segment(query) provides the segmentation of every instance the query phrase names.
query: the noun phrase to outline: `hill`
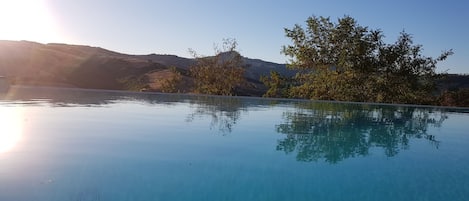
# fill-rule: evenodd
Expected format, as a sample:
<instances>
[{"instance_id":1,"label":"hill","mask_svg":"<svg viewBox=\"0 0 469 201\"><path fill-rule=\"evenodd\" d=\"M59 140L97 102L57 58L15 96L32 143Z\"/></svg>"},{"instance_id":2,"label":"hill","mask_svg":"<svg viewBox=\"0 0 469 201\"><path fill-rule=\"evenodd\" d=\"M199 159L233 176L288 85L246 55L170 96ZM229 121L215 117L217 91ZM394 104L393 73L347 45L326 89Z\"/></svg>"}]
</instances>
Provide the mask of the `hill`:
<instances>
[{"instance_id":1,"label":"hill","mask_svg":"<svg viewBox=\"0 0 469 201\"><path fill-rule=\"evenodd\" d=\"M285 64L279 64L258 59L251 59L243 56L243 61L246 66L246 76L248 79L259 80L261 75L269 75L272 70L279 72L284 75L293 76L296 72L288 69L287 69ZM148 55L138 55L135 57L142 59L150 61L155 62L168 66L172 66L186 70L188 70L190 66L195 64L195 60L176 56L174 55L165 55L152 54Z\"/></svg>"},{"instance_id":2,"label":"hill","mask_svg":"<svg viewBox=\"0 0 469 201\"><path fill-rule=\"evenodd\" d=\"M32 42L22 41L18 42L14 41L0 41L0 74L8 76L13 84L30 85L64 86L71 87L106 89L126 89L130 90L138 88L138 85L144 86L146 81L144 75L148 72L166 69L165 66L157 63L149 62L126 55L99 48L86 46L57 44L43 44Z\"/></svg>"},{"instance_id":3,"label":"hill","mask_svg":"<svg viewBox=\"0 0 469 201\"><path fill-rule=\"evenodd\" d=\"M449 74L445 76L444 77L439 83L439 87L442 91L446 90L453 91L460 89L467 88L469 89L469 76L468 74L464 75L460 74Z\"/></svg>"},{"instance_id":4,"label":"hill","mask_svg":"<svg viewBox=\"0 0 469 201\"><path fill-rule=\"evenodd\" d=\"M150 54L146 55L132 55L116 52L98 47L79 45L57 44L44 44L26 41L0 41L0 76L7 76L12 84L25 85L72 87L100 89L129 90L138 91L142 90L151 91L162 91L162 83L174 74L170 67L174 67L182 76L182 82L179 92L186 93L192 93L193 80L188 74L189 67L196 63L194 59L185 58L173 55ZM263 75L269 75L272 70L288 76L294 75L295 71L287 69L285 64L280 64L243 57L246 71L245 76L249 84L238 91L238 95L255 96L261 96L267 89L258 79ZM469 89L469 75L448 74L439 84L440 93L447 91L453 92L462 89Z\"/></svg>"},{"instance_id":5,"label":"hill","mask_svg":"<svg viewBox=\"0 0 469 201\"><path fill-rule=\"evenodd\" d=\"M169 67L176 67L184 77L185 83L182 92L191 92L191 79L188 75L188 69L195 63L194 59L185 58L172 55L160 55L156 54L142 55L130 55L116 52L97 47L79 45L57 44L44 44L26 41L0 41L0 75L4 75L10 78L12 84L27 85L57 86L104 89L161 91L161 83L173 73ZM247 87L241 90L242 95L260 96L266 91L265 87L259 81L260 76L269 74L271 70L279 71L287 75L294 75L293 71L288 70L284 64L278 64L257 59L242 58L246 65L246 71L245 75L249 83Z\"/></svg>"}]
</instances>

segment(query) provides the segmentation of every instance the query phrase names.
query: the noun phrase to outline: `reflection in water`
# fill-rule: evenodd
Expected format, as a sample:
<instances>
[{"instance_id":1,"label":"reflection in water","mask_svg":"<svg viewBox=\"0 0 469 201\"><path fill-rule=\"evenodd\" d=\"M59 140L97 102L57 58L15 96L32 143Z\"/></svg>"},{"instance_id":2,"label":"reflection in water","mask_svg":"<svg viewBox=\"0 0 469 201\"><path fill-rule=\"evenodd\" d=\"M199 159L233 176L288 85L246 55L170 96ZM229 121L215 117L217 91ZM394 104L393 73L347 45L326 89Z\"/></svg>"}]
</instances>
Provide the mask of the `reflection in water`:
<instances>
[{"instance_id":1,"label":"reflection in water","mask_svg":"<svg viewBox=\"0 0 469 201\"><path fill-rule=\"evenodd\" d=\"M228 197L240 200L372 200L468 200L469 162L467 158L469 137L465 132L469 115L458 113L465 110L454 110L457 114L445 109L285 100L233 97L223 97L62 89L23 88L13 87L7 96L0 98L0 131L3 149L11 151L0 155L0 200L62 201L67 200L156 200L224 200ZM209 131L210 124L218 135L214 135ZM305 163L301 161L320 161L317 163ZM23 139L18 143L21 133L23 128ZM341 165L329 165L323 163L338 163ZM432 128L442 126L441 130ZM385 158L398 155L402 157Z\"/></svg>"},{"instance_id":2,"label":"reflection in water","mask_svg":"<svg viewBox=\"0 0 469 201\"><path fill-rule=\"evenodd\" d=\"M13 149L17 144L20 140L23 134L23 126L22 122L23 118L23 114L21 108L13 107L4 107L0 106L0 126L1 124L0 131L0 154L7 152Z\"/></svg>"},{"instance_id":3,"label":"reflection in water","mask_svg":"<svg viewBox=\"0 0 469 201\"><path fill-rule=\"evenodd\" d=\"M446 115L437 109L406 107L380 106L375 106L356 104L314 103L302 103L297 105L295 111L284 112L284 117L285 122L276 126L276 131L287 135L283 140L278 141L277 150L286 152L286 154L295 153L298 161L311 161L324 160L331 163L336 163L347 158L359 156L366 156L370 152L370 148L377 147L382 148L386 156L391 157L399 153L400 150L409 148L409 141L412 139L426 139L437 149L440 143L434 136L427 133L428 126L439 127L446 118Z\"/></svg>"},{"instance_id":4,"label":"reflection in water","mask_svg":"<svg viewBox=\"0 0 469 201\"><path fill-rule=\"evenodd\" d=\"M15 103L20 103L24 105L40 105L45 103L54 107L73 107L77 106L84 107L97 107L112 103L118 100L122 100L129 99L121 93L114 93L109 91L91 90L86 90L62 88L34 87L12 87L7 94L0 95L0 100L7 101L12 101Z\"/></svg>"},{"instance_id":5,"label":"reflection in water","mask_svg":"<svg viewBox=\"0 0 469 201\"><path fill-rule=\"evenodd\" d=\"M243 114L274 105L287 105L286 109L282 117L284 122L272 128L286 136L277 142L276 150L295 155L298 161L313 161L324 160L331 163L335 163L351 157L364 156L368 155L372 148L382 148L386 156L391 157L408 148L412 139L424 139L437 149L441 142L434 136L426 132L430 126L439 127L446 118L445 109L373 105L318 102L265 99L257 99L233 97L199 96L180 94L157 94L135 93L95 90L78 90L54 88L41 88L15 87L9 91L8 95L0 98L4 100L24 101L25 104L41 104L46 103L54 107L95 107L125 101L135 101L153 105L170 105L182 103L188 103L194 110L187 116L186 121L191 122L198 118L202 119L209 118L211 122L209 126L224 135L232 132ZM17 123L7 123L10 125L21 124L20 118L13 118L11 112L2 112L3 122L15 119ZM7 130L15 131L9 133L21 133L21 126L13 126ZM7 139L19 139L12 135ZM8 140L10 144L16 140ZM1 142L7 142L3 138Z\"/></svg>"},{"instance_id":6,"label":"reflection in water","mask_svg":"<svg viewBox=\"0 0 469 201\"><path fill-rule=\"evenodd\" d=\"M196 118L204 118L207 116L211 119L210 129L217 128L224 135L232 132L233 128L236 124L240 117L242 111L246 111L246 109L242 102L239 98L225 98L206 96L201 96L197 99L190 102L195 106L195 111L190 114L185 121L192 122Z\"/></svg>"}]
</instances>

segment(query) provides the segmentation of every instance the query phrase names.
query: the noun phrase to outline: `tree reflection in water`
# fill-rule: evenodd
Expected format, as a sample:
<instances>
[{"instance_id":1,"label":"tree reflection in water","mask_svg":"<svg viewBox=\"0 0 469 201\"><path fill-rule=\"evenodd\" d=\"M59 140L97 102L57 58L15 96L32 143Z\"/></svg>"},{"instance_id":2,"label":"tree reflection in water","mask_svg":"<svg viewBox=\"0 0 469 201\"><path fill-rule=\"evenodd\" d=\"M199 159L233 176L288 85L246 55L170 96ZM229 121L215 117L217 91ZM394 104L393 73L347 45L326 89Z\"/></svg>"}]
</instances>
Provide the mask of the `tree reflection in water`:
<instances>
[{"instance_id":1,"label":"tree reflection in water","mask_svg":"<svg viewBox=\"0 0 469 201\"><path fill-rule=\"evenodd\" d=\"M210 129L217 128L220 133L226 135L232 132L234 127L241 116L241 112L246 111L246 108L242 101L238 98L230 97L220 97L204 96L200 96L196 99L191 101L192 105L195 106L195 111L188 115L186 122L191 122L197 118L206 118L206 116L211 117Z\"/></svg>"},{"instance_id":2,"label":"tree reflection in water","mask_svg":"<svg viewBox=\"0 0 469 201\"><path fill-rule=\"evenodd\" d=\"M440 143L433 135L426 133L429 126L439 127L446 118L445 114L437 109L429 108L400 107L390 106L379 106L356 104L318 103L299 103L294 111L290 111L284 112L283 117L285 122L276 126L277 132L286 134L285 139L279 140L276 149L287 154L296 153L297 161L317 161L322 159L330 163L336 163L350 157L365 156L369 154L371 148L378 147L382 148L386 156L391 157L396 155L401 150L409 148L409 140L413 138L424 138L437 148Z\"/></svg>"},{"instance_id":3,"label":"tree reflection in water","mask_svg":"<svg viewBox=\"0 0 469 201\"><path fill-rule=\"evenodd\" d=\"M10 100L23 101L28 104L42 104L46 102L54 107L100 107L124 101L138 101L153 105L173 105L183 102L189 103L195 110L187 116L186 121L191 122L198 118L203 119L210 118L210 129L215 129L224 136L231 133L243 114L261 108L266 105L285 105L290 109L286 109L282 117L285 122L275 126L277 133L286 134L284 139L278 141L276 149L287 154L296 154L297 161L313 161L324 160L331 163L335 163L351 157L366 156L375 148L382 148L386 156L391 157L408 148L412 139L424 139L437 149L440 143L437 138L426 131L430 127L440 127L442 123L447 117L444 109L396 106L333 103L329 102L296 102L288 100L260 99L253 99L233 97L197 96L178 94L173 95L117 92L110 91L50 88L20 87L13 87L8 94L0 97L1 100Z\"/></svg>"}]
</instances>

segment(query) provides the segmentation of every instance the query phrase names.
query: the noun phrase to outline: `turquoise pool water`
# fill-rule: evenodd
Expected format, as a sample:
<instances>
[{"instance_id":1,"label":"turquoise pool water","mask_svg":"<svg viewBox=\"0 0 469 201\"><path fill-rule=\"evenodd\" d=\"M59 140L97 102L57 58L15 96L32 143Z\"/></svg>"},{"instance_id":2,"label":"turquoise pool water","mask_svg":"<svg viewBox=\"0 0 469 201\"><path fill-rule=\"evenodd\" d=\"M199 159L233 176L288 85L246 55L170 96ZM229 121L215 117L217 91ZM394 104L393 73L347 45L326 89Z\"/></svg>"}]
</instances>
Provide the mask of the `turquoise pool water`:
<instances>
[{"instance_id":1,"label":"turquoise pool water","mask_svg":"<svg viewBox=\"0 0 469 201\"><path fill-rule=\"evenodd\" d=\"M177 95L148 94L40 88L14 87L6 94L0 94L0 201L144 201L237 200L241 201L256 200L331 200L393 200L445 200L460 201L469 199L469 109L453 109L341 103Z\"/></svg>"}]
</instances>

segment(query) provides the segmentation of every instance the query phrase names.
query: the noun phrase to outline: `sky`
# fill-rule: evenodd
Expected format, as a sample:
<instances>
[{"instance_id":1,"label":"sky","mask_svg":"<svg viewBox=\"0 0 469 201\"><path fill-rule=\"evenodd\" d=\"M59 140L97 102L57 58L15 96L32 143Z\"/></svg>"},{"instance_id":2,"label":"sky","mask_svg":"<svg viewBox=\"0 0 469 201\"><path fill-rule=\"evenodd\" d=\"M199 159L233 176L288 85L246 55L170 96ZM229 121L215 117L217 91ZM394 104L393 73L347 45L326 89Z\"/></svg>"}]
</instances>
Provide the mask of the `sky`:
<instances>
[{"instance_id":1,"label":"sky","mask_svg":"<svg viewBox=\"0 0 469 201\"><path fill-rule=\"evenodd\" d=\"M391 1L379 0L207 0L0 0L0 40L25 40L43 43L62 43L95 46L127 54L171 54L183 57L192 57L188 50L192 49L201 55L214 55L214 45L221 44L224 37L237 39L239 52L246 57L286 64L289 58L281 54L282 46L292 44L285 36L284 28L291 28L296 24L304 26L307 18L311 16L320 16L329 17L334 21L347 15L356 19L360 25L382 30L386 37L384 42L393 43L402 31L412 34L415 44L423 45L424 55L436 58L444 51L451 49L456 53L445 61L438 64L437 72L460 73L469 74L469 1L461 0L395 0Z\"/></svg>"}]
</instances>

